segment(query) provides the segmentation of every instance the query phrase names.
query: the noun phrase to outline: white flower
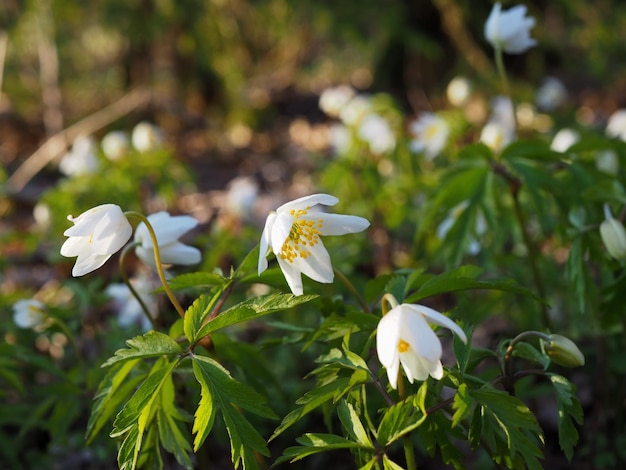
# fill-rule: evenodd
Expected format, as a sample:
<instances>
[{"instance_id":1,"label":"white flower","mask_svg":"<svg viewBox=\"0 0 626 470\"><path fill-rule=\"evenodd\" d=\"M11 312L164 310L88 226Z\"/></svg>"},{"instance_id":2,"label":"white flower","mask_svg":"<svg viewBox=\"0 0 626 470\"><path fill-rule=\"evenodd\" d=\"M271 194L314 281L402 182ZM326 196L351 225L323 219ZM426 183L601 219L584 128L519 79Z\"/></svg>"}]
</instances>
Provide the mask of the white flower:
<instances>
[{"instance_id":1,"label":"white flower","mask_svg":"<svg viewBox=\"0 0 626 470\"><path fill-rule=\"evenodd\" d=\"M462 76L457 76L451 80L446 89L446 95L449 102L454 106L461 107L468 103L472 90L472 85L469 79Z\"/></svg>"},{"instance_id":2,"label":"white flower","mask_svg":"<svg viewBox=\"0 0 626 470\"><path fill-rule=\"evenodd\" d=\"M332 117L338 117L343 108L352 98L355 94L355 90L349 86L345 85L340 85L340 86L329 88L323 91L321 95L320 94L319 105L320 109L328 115Z\"/></svg>"},{"instance_id":3,"label":"white flower","mask_svg":"<svg viewBox=\"0 0 626 470\"><path fill-rule=\"evenodd\" d=\"M550 149L554 151L563 153L567 151L570 147L580 140L580 136L578 132L568 128L563 128L557 132L557 133L554 137L550 146Z\"/></svg>"},{"instance_id":4,"label":"white flower","mask_svg":"<svg viewBox=\"0 0 626 470\"><path fill-rule=\"evenodd\" d=\"M431 160L437 156L443 149L446 145L450 130L449 126L446 120L433 113L423 113L419 119L413 121L409 126L410 132L415 135L415 139L410 142L411 149L416 152L424 152L425 156Z\"/></svg>"},{"instance_id":5,"label":"white flower","mask_svg":"<svg viewBox=\"0 0 626 470\"><path fill-rule=\"evenodd\" d=\"M346 126L355 126L368 114L372 111L372 103L369 97L362 95L356 95L345 104L339 113L339 118Z\"/></svg>"},{"instance_id":6,"label":"white flower","mask_svg":"<svg viewBox=\"0 0 626 470\"><path fill-rule=\"evenodd\" d=\"M617 175L619 171L619 159L617 154L614 150L610 149L604 149L606 150L599 151L596 155L596 168L601 171L613 175Z\"/></svg>"},{"instance_id":7,"label":"white flower","mask_svg":"<svg viewBox=\"0 0 626 470\"><path fill-rule=\"evenodd\" d=\"M555 77L546 77L535 94L535 102L539 108L545 111L552 111L565 104L568 97L567 91L563 83Z\"/></svg>"},{"instance_id":8,"label":"white flower","mask_svg":"<svg viewBox=\"0 0 626 470\"><path fill-rule=\"evenodd\" d=\"M606 133L608 137L614 138L618 138L623 141L626 141L626 109L622 109L615 111L610 117L606 129Z\"/></svg>"},{"instance_id":9,"label":"white flower","mask_svg":"<svg viewBox=\"0 0 626 470\"><path fill-rule=\"evenodd\" d=\"M43 303L35 299L23 299L16 302L13 306L14 315L13 316L14 323L20 328L33 328L43 323L45 319L45 307Z\"/></svg>"},{"instance_id":10,"label":"white flower","mask_svg":"<svg viewBox=\"0 0 626 470\"><path fill-rule=\"evenodd\" d=\"M508 128L497 122L491 121L484 126L481 132L480 141L492 149L496 153L500 151L514 140L514 134L510 128Z\"/></svg>"},{"instance_id":11,"label":"white flower","mask_svg":"<svg viewBox=\"0 0 626 470\"><path fill-rule=\"evenodd\" d=\"M126 133L122 131L110 131L101 139L101 147L104 154L110 161L118 161L128 153L130 144L129 139Z\"/></svg>"},{"instance_id":12,"label":"white flower","mask_svg":"<svg viewBox=\"0 0 626 470\"><path fill-rule=\"evenodd\" d=\"M328 141L331 148L336 155L342 155L348 152L350 148L352 138L348 129L346 126L340 123L335 123L328 128Z\"/></svg>"},{"instance_id":13,"label":"white flower","mask_svg":"<svg viewBox=\"0 0 626 470\"><path fill-rule=\"evenodd\" d=\"M467 338L463 330L455 323L443 314L423 305L411 304L401 304L390 310L379 322L376 337L378 357L382 365L386 368L389 381L392 388L396 389L399 369L401 364L410 383L416 380L422 381L427 379L429 375L438 380L443 377L443 368L441 363L442 349L441 342L427 322L450 329L459 336L463 342L467 343Z\"/></svg>"},{"instance_id":14,"label":"white flower","mask_svg":"<svg viewBox=\"0 0 626 470\"><path fill-rule=\"evenodd\" d=\"M525 6L521 5L516 6L506 11L502 11L500 2L496 2L485 24L484 31L485 37L491 44L496 49L500 48L507 53L516 54L522 53L536 44L536 41L530 37L530 30L535 24L535 19L531 17L525 17L527 10Z\"/></svg>"},{"instance_id":15,"label":"white flower","mask_svg":"<svg viewBox=\"0 0 626 470\"><path fill-rule=\"evenodd\" d=\"M229 183L226 197L225 206L231 212L240 216L249 216L252 212L255 204L258 198L258 185L251 177L236 177Z\"/></svg>"},{"instance_id":16,"label":"white flower","mask_svg":"<svg viewBox=\"0 0 626 470\"><path fill-rule=\"evenodd\" d=\"M600 226L600 230L601 238L610 256L618 260L622 260L626 259L626 231L622 223L614 218L613 219L609 206L604 205L605 219Z\"/></svg>"},{"instance_id":17,"label":"white flower","mask_svg":"<svg viewBox=\"0 0 626 470\"><path fill-rule=\"evenodd\" d=\"M363 118L358 129L358 134L360 138L368 144L371 152L375 154L382 154L391 151L395 148L396 142L395 137L389 124L384 118L376 114L369 114Z\"/></svg>"},{"instance_id":18,"label":"white flower","mask_svg":"<svg viewBox=\"0 0 626 470\"><path fill-rule=\"evenodd\" d=\"M155 233L159 249L162 264L171 265L188 265L200 263L202 253L197 248L186 245L178 241L180 237L198 225L197 220L190 216L170 216L169 212L162 211L147 217ZM146 225L142 222L137 227L134 238L134 242L139 244L135 250L138 257L145 263L156 270L156 266L153 251L153 243Z\"/></svg>"},{"instance_id":19,"label":"white flower","mask_svg":"<svg viewBox=\"0 0 626 470\"><path fill-rule=\"evenodd\" d=\"M94 140L90 137L86 136L78 136L73 143L71 150L62 157L59 164L59 170L67 176L77 176L94 173L99 169L100 163L97 156Z\"/></svg>"},{"instance_id":20,"label":"white flower","mask_svg":"<svg viewBox=\"0 0 626 470\"><path fill-rule=\"evenodd\" d=\"M505 96L496 96L491 101L491 108L492 110L490 118L490 122L496 122L514 134L515 130L515 115L514 117L515 110L514 106L510 98Z\"/></svg>"},{"instance_id":21,"label":"white flower","mask_svg":"<svg viewBox=\"0 0 626 470\"><path fill-rule=\"evenodd\" d=\"M127 242L132 234L132 228L119 206L112 204L104 204L91 209L74 218L70 215L67 219L75 224L65 231L64 235L70 238L61 246L60 254L67 257L78 257L72 271L73 277L81 276L93 271L101 266Z\"/></svg>"},{"instance_id":22,"label":"white flower","mask_svg":"<svg viewBox=\"0 0 626 470\"><path fill-rule=\"evenodd\" d=\"M280 206L276 211L269 214L261 237L258 267L258 275L267 269L268 263L266 257L270 248L274 253L290 288L294 295L301 295L303 291L301 275L303 274L317 282L330 283L335 279L329 255L321 240L321 235L340 235L361 232L370 225L366 219L355 216L325 213L313 207L318 204L332 206L338 202L338 198L325 194L316 194L297 199Z\"/></svg>"},{"instance_id":23,"label":"white flower","mask_svg":"<svg viewBox=\"0 0 626 470\"><path fill-rule=\"evenodd\" d=\"M163 134L162 130L153 124L145 121L142 121L133 128L131 139L133 145L139 152L148 152L160 148L163 142Z\"/></svg>"},{"instance_id":24,"label":"white flower","mask_svg":"<svg viewBox=\"0 0 626 470\"><path fill-rule=\"evenodd\" d=\"M113 300L117 309L117 315L119 326L126 327L135 324L140 324L143 331L149 331L152 327L151 322L147 317L139 302L125 283L121 283L109 285L105 290L105 294ZM151 293L153 289L149 280L146 276L141 276L131 279L131 284L146 306L150 314L154 315L157 311L157 303L155 298Z\"/></svg>"}]
</instances>

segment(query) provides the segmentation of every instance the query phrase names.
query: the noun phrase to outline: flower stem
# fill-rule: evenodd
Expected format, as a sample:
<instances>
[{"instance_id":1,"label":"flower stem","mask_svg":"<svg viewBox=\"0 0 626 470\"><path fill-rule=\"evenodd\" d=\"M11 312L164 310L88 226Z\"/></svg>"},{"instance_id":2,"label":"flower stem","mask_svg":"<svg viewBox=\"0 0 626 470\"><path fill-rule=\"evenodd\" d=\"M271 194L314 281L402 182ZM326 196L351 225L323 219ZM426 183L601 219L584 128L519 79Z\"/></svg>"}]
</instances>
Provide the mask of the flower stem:
<instances>
[{"instance_id":1,"label":"flower stem","mask_svg":"<svg viewBox=\"0 0 626 470\"><path fill-rule=\"evenodd\" d=\"M153 329L157 329L156 321L143 300L130 281L130 280L125 269L125 260L128 252L139 244L133 243L128 245L127 245L121 253L119 260L119 264L121 276L123 281L129 289L131 293L136 299L140 305L144 313L149 320L151 324Z\"/></svg>"},{"instance_id":2,"label":"flower stem","mask_svg":"<svg viewBox=\"0 0 626 470\"><path fill-rule=\"evenodd\" d=\"M157 239L153 228L148 219L141 213L134 211L127 211L123 215L138 217L146 226L151 238L155 259L155 263L158 275L163 288L172 304L182 319L185 313L168 284L165 275L162 265Z\"/></svg>"},{"instance_id":3,"label":"flower stem","mask_svg":"<svg viewBox=\"0 0 626 470\"><path fill-rule=\"evenodd\" d=\"M538 331L530 330L532 331L526 331L521 333L511 340L506 350L504 359L503 372L503 378L502 380L506 390L513 395L514 376L512 372L511 360L513 355L513 351L517 343L518 343L531 337L537 337L546 341L550 341L550 337L546 334Z\"/></svg>"},{"instance_id":4,"label":"flower stem","mask_svg":"<svg viewBox=\"0 0 626 470\"><path fill-rule=\"evenodd\" d=\"M337 276L354 296L361 307L366 313L371 313L370 308L363 298L359 293L351 282L345 275L335 268L332 269Z\"/></svg>"},{"instance_id":5,"label":"flower stem","mask_svg":"<svg viewBox=\"0 0 626 470\"><path fill-rule=\"evenodd\" d=\"M502 47L496 46L494 50L494 53L497 71L500 78L502 89L503 94L509 99L511 104L512 116L515 129L514 130L516 133L518 127L517 118L514 103L511 95L509 83L503 59L503 54Z\"/></svg>"},{"instance_id":6,"label":"flower stem","mask_svg":"<svg viewBox=\"0 0 626 470\"><path fill-rule=\"evenodd\" d=\"M406 466L407 470L415 470L417 469L413 444L411 437L409 432L403 436L403 445L405 456L406 462ZM400 400L402 401L406 398L405 387L404 381L400 371L398 371L398 392Z\"/></svg>"}]
</instances>

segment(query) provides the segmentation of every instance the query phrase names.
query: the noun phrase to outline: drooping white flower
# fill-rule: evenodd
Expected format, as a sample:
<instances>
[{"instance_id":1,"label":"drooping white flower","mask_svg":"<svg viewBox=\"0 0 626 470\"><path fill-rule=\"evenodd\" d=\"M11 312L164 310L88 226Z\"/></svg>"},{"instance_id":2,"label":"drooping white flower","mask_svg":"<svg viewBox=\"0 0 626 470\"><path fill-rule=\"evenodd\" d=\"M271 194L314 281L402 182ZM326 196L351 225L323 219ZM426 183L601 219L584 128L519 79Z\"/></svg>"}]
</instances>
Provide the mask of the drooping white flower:
<instances>
[{"instance_id":1,"label":"drooping white flower","mask_svg":"<svg viewBox=\"0 0 626 470\"><path fill-rule=\"evenodd\" d=\"M118 161L127 154L130 146L129 137L124 131L110 131L101 139L101 147L104 154L110 161Z\"/></svg>"},{"instance_id":2,"label":"drooping white flower","mask_svg":"<svg viewBox=\"0 0 626 470\"><path fill-rule=\"evenodd\" d=\"M564 105L567 99L568 95L567 91L563 83L559 79L552 77L546 77L539 88L537 90L535 97L535 102L540 109L546 111L552 111Z\"/></svg>"},{"instance_id":3,"label":"drooping white flower","mask_svg":"<svg viewBox=\"0 0 626 470\"><path fill-rule=\"evenodd\" d=\"M612 138L618 138L623 141L626 141L626 109L619 109L612 114L609 118L606 129L606 135Z\"/></svg>"},{"instance_id":4,"label":"drooping white flower","mask_svg":"<svg viewBox=\"0 0 626 470\"><path fill-rule=\"evenodd\" d=\"M162 211L147 217L155 233L159 249L162 264L169 265L190 265L199 263L201 259L201 253L199 249L180 243L179 238L198 225L198 221L190 216L171 216L168 212ZM134 249L138 257L149 266L156 270L152 240L147 227L142 221L135 231L134 242L139 245Z\"/></svg>"},{"instance_id":5,"label":"drooping white flower","mask_svg":"<svg viewBox=\"0 0 626 470\"><path fill-rule=\"evenodd\" d=\"M491 121L482 128L480 137L480 141L489 147L495 152L497 153L509 144L514 140L514 132L510 129L495 121Z\"/></svg>"},{"instance_id":6,"label":"drooping white flower","mask_svg":"<svg viewBox=\"0 0 626 470\"><path fill-rule=\"evenodd\" d=\"M84 275L100 267L127 242L132 234L132 228L126 217L119 206L112 204L105 204L90 209L75 218L70 215L67 219L75 224L65 231L64 235L69 237L62 246L60 251L61 255L68 257L78 257L71 273L76 277Z\"/></svg>"},{"instance_id":7,"label":"drooping white flower","mask_svg":"<svg viewBox=\"0 0 626 470\"><path fill-rule=\"evenodd\" d=\"M59 163L59 170L67 176L77 176L95 173L99 169L100 165L96 152L96 147L93 138L86 136L78 136L73 142L71 150L66 153L61 159Z\"/></svg>"},{"instance_id":8,"label":"drooping white flower","mask_svg":"<svg viewBox=\"0 0 626 470\"><path fill-rule=\"evenodd\" d=\"M141 152L148 152L160 148L163 142L163 131L157 126L146 121L142 121L134 127L131 136L131 140L134 147Z\"/></svg>"},{"instance_id":9,"label":"drooping white flower","mask_svg":"<svg viewBox=\"0 0 626 470\"><path fill-rule=\"evenodd\" d=\"M351 87L346 85L340 85L340 86L329 88L323 91L320 96L319 103L319 108L331 117L338 117L341 111L348 102L352 99L355 94L355 90Z\"/></svg>"},{"instance_id":10,"label":"drooping white flower","mask_svg":"<svg viewBox=\"0 0 626 470\"><path fill-rule=\"evenodd\" d=\"M568 151L570 147L580 140L580 134L574 130L569 128L563 128L557 132L553 138L552 143L551 141L550 149L554 151L563 153Z\"/></svg>"},{"instance_id":11,"label":"drooping white flower","mask_svg":"<svg viewBox=\"0 0 626 470\"><path fill-rule=\"evenodd\" d=\"M610 256L618 260L622 261L626 259L626 230L621 222L613 217L608 205L604 205L605 219L600 226L600 230L601 238Z\"/></svg>"},{"instance_id":12,"label":"drooping white flower","mask_svg":"<svg viewBox=\"0 0 626 470\"><path fill-rule=\"evenodd\" d=\"M505 11L502 11L501 3L497 2L494 6L485 24L484 31L485 37L495 49L501 48L505 52L513 54L519 54L524 52L536 44L536 41L530 37L530 30L535 24L535 18L525 16L527 11L526 6L522 5L516 6Z\"/></svg>"},{"instance_id":13,"label":"drooping white flower","mask_svg":"<svg viewBox=\"0 0 626 470\"><path fill-rule=\"evenodd\" d=\"M461 76L457 76L451 80L446 89L446 95L449 102L454 106L461 107L467 104L472 92L472 84L468 78Z\"/></svg>"},{"instance_id":14,"label":"drooping white flower","mask_svg":"<svg viewBox=\"0 0 626 470\"><path fill-rule=\"evenodd\" d=\"M290 288L294 295L301 295L303 291L301 275L303 274L320 283L331 283L334 278L330 257L321 240L321 236L355 233L365 230L370 224L366 219L355 216L325 213L314 207L318 204L333 206L338 202L338 198L325 194L317 194L297 199L280 206L275 212L271 212L267 218L260 242L258 269L259 275L268 268L267 254L270 249L275 255Z\"/></svg>"},{"instance_id":15,"label":"drooping white flower","mask_svg":"<svg viewBox=\"0 0 626 470\"><path fill-rule=\"evenodd\" d=\"M33 328L43 323L46 317L45 312L45 307L43 303L35 299L22 299L13 304L13 313L14 311L13 319L15 324L20 328Z\"/></svg>"},{"instance_id":16,"label":"drooping white flower","mask_svg":"<svg viewBox=\"0 0 626 470\"><path fill-rule=\"evenodd\" d=\"M428 159L432 160L442 151L446 144L450 132L450 128L446 120L433 113L423 113L420 118L411 122L409 126L409 130L415 137L410 144L411 149L415 152L423 152Z\"/></svg>"},{"instance_id":17,"label":"drooping white flower","mask_svg":"<svg viewBox=\"0 0 626 470\"><path fill-rule=\"evenodd\" d=\"M143 310L139 302L125 283L117 283L111 284L105 289L105 294L110 297L113 301L117 310L117 315L118 323L123 327L127 327L135 324L139 324L144 332L151 329L152 325ZM131 284L146 306L151 315L157 314L157 302L155 298L151 293L154 289L149 280L145 275L140 275L130 280Z\"/></svg>"},{"instance_id":18,"label":"drooping white flower","mask_svg":"<svg viewBox=\"0 0 626 470\"><path fill-rule=\"evenodd\" d=\"M429 322L449 329L457 335L463 342L467 343L467 338L463 330L453 321L439 312L423 305L413 304L401 304L391 309L379 322L376 335L377 353L381 364L386 368L389 381L392 388L396 389L399 369L401 364L410 383L416 380L422 381L427 379L429 375L438 380L443 377L443 368L441 363L442 349L441 343L438 337L428 324Z\"/></svg>"},{"instance_id":19,"label":"drooping white flower","mask_svg":"<svg viewBox=\"0 0 626 470\"><path fill-rule=\"evenodd\" d=\"M388 122L378 114L372 113L364 117L359 126L358 131L359 137L368 144L371 152L375 154L382 154L393 150L396 144L396 140L392 130Z\"/></svg>"}]
</instances>

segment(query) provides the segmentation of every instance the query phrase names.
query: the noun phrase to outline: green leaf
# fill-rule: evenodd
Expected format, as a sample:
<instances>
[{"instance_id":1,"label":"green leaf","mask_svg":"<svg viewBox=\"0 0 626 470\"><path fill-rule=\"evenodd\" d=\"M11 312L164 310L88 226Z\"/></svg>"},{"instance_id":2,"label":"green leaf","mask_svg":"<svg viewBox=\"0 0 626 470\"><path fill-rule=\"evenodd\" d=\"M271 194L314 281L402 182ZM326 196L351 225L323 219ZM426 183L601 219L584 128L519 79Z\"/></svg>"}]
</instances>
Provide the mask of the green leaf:
<instances>
[{"instance_id":1,"label":"green leaf","mask_svg":"<svg viewBox=\"0 0 626 470\"><path fill-rule=\"evenodd\" d=\"M173 290L181 290L189 288L210 287L219 286L230 280L220 274L213 272L194 272L192 273L187 273L180 275L168 280L169 287Z\"/></svg>"},{"instance_id":2,"label":"green leaf","mask_svg":"<svg viewBox=\"0 0 626 470\"><path fill-rule=\"evenodd\" d=\"M210 294L206 295L204 294L197 298L191 306L187 310L184 317L184 329L185 335L191 344L194 344L202 338L199 333L207 317L215 305L226 288L230 285L231 281L227 280L222 286L213 290Z\"/></svg>"},{"instance_id":3,"label":"green leaf","mask_svg":"<svg viewBox=\"0 0 626 470\"><path fill-rule=\"evenodd\" d=\"M164 356L179 355L183 353L182 349L176 341L167 335L153 330L142 336L138 336L128 340L126 343L131 349L121 349L115 352L115 355L107 360L101 367L107 367L119 362L128 360Z\"/></svg>"},{"instance_id":4,"label":"green leaf","mask_svg":"<svg viewBox=\"0 0 626 470\"><path fill-rule=\"evenodd\" d=\"M189 421L190 417L175 407L175 394L173 382L170 374L167 378L162 386L160 395L161 401L156 413L156 420L158 428L160 442L165 449L174 455L176 459L182 466L188 470L192 470L193 466L189 454L192 450L187 436L181 431L179 423Z\"/></svg>"},{"instance_id":5,"label":"green leaf","mask_svg":"<svg viewBox=\"0 0 626 470\"><path fill-rule=\"evenodd\" d=\"M390 445L395 442L403 436L417 428L427 419L428 415L417 409L414 405L413 399L409 399L395 404L389 407L385 410L377 431L377 439L380 445L385 447Z\"/></svg>"},{"instance_id":6,"label":"green leaf","mask_svg":"<svg viewBox=\"0 0 626 470\"><path fill-rule=\"evenodd\" d=\"M558 152L552 151L547 143L542 141L516 140L505 148L500 155L501 160L525 159L549 162L558 162L564 159L564 155Z\"/></svg>"},{"instance_id":7,"label":"green leaf","mask_svg":"<svg viewBox=\"0 0 626 470\"><path fill-rule=\"evenodd\" d=\"M559 444L567 459L571 461L573 454L574 448L578 441L579 435L575 425L574 421L580 426L583 421L583 411L576 394L575 386L564 377L556 374L547 374L555 388L558 407L558 422Z\"/></svg>"},{"instance_id":8,"label":"green leaf","mask_svg":"<svg viewBox=\"0 0 626 470\"><path fill-rule=\"evenodd\" d=\"M358 415L351 404L344 400L341 400L338 406L338 414L339 418L350 438L358 443L371 448L374 450L373 444L360 420Z\"/></svg>"},{"instance_id":9,"label":"green leaf","mask_svg":"<svg viewBox=\"0 0 626 470\"><path fill-rule=\"evenodd\" d=\"M264 455L270 455L265 441L247 419L243 416L238 408L242 408L260 416L272 419L277 418L272 410L265 405L266 399L249 387L234 380L225 368L212 359L204 356L193 356L193 366L194 374L201 386L201 400L195 415L193 430L197 433L194 442L194 450L197 450L207 437L213 424L216 411L215 404L219 406L230 437L232 461L236 468L242 460L245 468L255 464L254 450Z\"/></svg>"},{"instance_id":10,"label":"green leaf","mask_svg":"<svg viewBox=\"0 0 626 470\"><path fill-rule=\"evenodd\" d=\"M143 380L145 376L141 375L127 380L128 375L135 366L139 363L138 359L116 363L107 373L101 382L94 398L94 403L88 423L85 440L88 445L107 421L117 411L120 404L132 391L139 381Z\"/></svg>"},{"instance_id":11,"label":"green leaf","mask_svg":"<svg viewBox=\"0 0 626 470\"><path fill-rule=\"evenodd\" d=\"M234 306L223 312L212 320L204 324L196 334L196 338L201 338L217 330L242 322L251 320L275 312L288 309L315 299L317 295L305 295L295 296L291 294L273 294L262 296L251 299Z\"/></svg>"},{"instance_id":12,"label":"green leaf","mask_svg":"<svg viewBox=\"0 0 626 470\"><path fill-rule=\"evenodd\" d=\"M467 384L461 384L458 389L454 397L453 408L455 411L452 418L452 427L456 427L466 418L471 414L475 400L468 394Z\"/></svg>"},{"instance_id":13,"label":"green leaf","mask_svg":"<svg viewBox=\"0 0 626 470\"><path fill-rule=\"evenodd\" d=\"M330 434L307 433L296 440L301 445L287 448L281 457L276 460L275 465L288 461L292 463L314 454L332 450L345 449L373 451L370 447L365 446L336 435Z\"/></svg>"},{"instance_id":14,"label":"green leaf","mask_svg":"<svg viewBox=\"0 0 626 470\"><path fill-rule=\"evenodd\" d=\"M385 453L383 456L383 469L386 470L403 470L405 469L401 466L390 460L388 456Z\"/></svg>"},{"instance_id":15,"label":"green leaf","mask_svg":"<svg viewBox=\"0 0 626 470\"><path fill-rule=\"evenodd\" d=\"M505 291L526 296L544 304L545 302L530 290L520 287L512 279L503 279L481 280L477 279L484 269L473 266L463 266L461 267L434 277L425 282L417 292L405 299L404 303L414 303L426 298L444 293L466 290L484 289Z\"/></svg>"},{"instance_id":16,"label":"green leaf","mask_svg":"<svg viewBox=\"0 0 626 470\"><path fill-rule=\"evenodd\" d=\"M515 344L513 351L513 356L522 358L527 360L533 362L540 364L545 368L547 367L550 362L550 359L547 355L543 354L533 346L531 344L524 342L520 342Z\"/></svg>"}]
</instances>

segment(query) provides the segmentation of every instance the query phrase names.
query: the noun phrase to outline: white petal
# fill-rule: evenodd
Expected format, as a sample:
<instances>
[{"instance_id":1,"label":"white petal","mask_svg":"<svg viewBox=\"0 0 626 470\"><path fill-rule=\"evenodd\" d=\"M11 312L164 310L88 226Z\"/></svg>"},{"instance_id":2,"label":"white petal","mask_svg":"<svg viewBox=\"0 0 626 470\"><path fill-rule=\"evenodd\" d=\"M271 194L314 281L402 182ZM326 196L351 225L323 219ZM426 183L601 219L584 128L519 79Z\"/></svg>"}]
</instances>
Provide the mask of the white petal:
<instances>
[{"instance_id":1,"label":"white petal","mask_svg":"<svg viewBox=\"0 0 626 470\"><path fill-rule=\"evenodd\" d=\"M403 315L403 327L401 335L402 339L408 343L413 351L418 355L431 362L441 359L442 349L440 340L428 324L423 316L413 310L406 307L411 307L407 304L401 304Z\"/></svg>"},{"instance_id":2,"label":"white petal","mask_svg":"<svg viewBox=\"0 0 626 470\"><path fill-rule=\"evenodd\" d=\"M91 251L88 239L85 237L70 237L65 241L61 247L60 252L61 255L67 257L75 257L84 254L88 255Z\"/></svg>"},{"instance_id":3,"label":"white petal","mask_svg":"<svg viewBox=\"0 0 626 470\"><path fill-rule=\"evenodd\" d=\"M197 248L189 246L179 242L160 247L161 262L164 264L187 265L198 264L201 260L201 252Z\"/></svg>"},{"instance_id":4,"label":"white petal","mask_svg":"<svg viewBox=\"0 0 626 470\"><path fill-rule=\"evenodd\" d=\"M412 384L414 380L422 381L427 380L429 373L429 368L425 366L429 363L424 359L417 355L411 348L409 351L399 354L399 359L408 381Z\"/></svg>"},{"instance_id":5,"label":"white petal","mask_svg":"<svg viewBox=\"0 0 626 470\"><path fill-rule=\"evenodd\" d=\"M449 329L460 337L463 342L467 344L467 338L464 332L454 321L437 311L424 305L414 304L404 304L405 306L418 313L424 316L429 322Z\"/></svg>"},{"instance_id":6,"label":"white petal","mask_svg":"<svg viewBox=\"0 0 626 470\"><path fill-rule=\"evenodd\" d=\"M155 232L157 241L160 246L167 245L176 241L186 233L198 225L198 221L194 218L190 216L170 216L169 212L162 211L147 217ZM148 248L152 246L152 241L146 226L142 221L137 228L134 239L136 241L140 241L144 247Z\"/></svg>"},{"instance_id":7,"label":"white petal","mask_svg":"<svg viewBox=\"0 0 626 470\"><path fill-rule=\"evenodd\" d=\"M120 210L120 214L107 214L99 221L94 230L93 236L92 249L95 252L102 255L110 255L115 253L121 249L131 237L132 233L132 227Z\"/></svg>"},{"instance_id":8,"label":"white petal","mask_svg":"<svg viewBox=\"0 0 626 470\"><path fill-rule=\"evenodd\" d=\"M311 207L317 204L320 204L328 206L332 206L338 203L339 200L335 197L327 194L316 194L308 196L302 197L284 204L278 208L276 212L280 214L283 213L288 213L293 210L303 209L307 207Z\"/></svg>"},{"instance_id":9,"label":"white petal","mask_svg":"<svg viewBox=\"0 0 626 470\"><path fill-rule=\"evenodd\" d=\"M308 277L318 282L325 283L332 283L334 278L334 273L332 267L331 260L329 255L321 240L314 246L309 248L310 255L305 259L297 257L292 261L297 267L298 270Z\"/></svg>"},{"instance_id":10,"label":"white petal","mask_svg":"<svg viewBox=\"0 0 626 470\"><path fill-rule=\"evenodd\" d=\"M369 221L361 217L348 215L336 214L329 214L318 212L311 212L302 218L304 219L312 221L322 220L322 226L319 230L322 235L341 235L351 233L357 233L362 231L369 227L370 225Z\"/></svg>"},{"instance_id":11,"label":"white petal","mask_svg":"<svg viewBox=\"0 0 626 470\"><path fill-rule=\"evenodd\" d=\"M400 326L401 315L401 311L399 307L395 307L382 317L378 324L376 336L377 352L379 360L383 366L390 367L394 362L398 363L398 345L400 338L401 324Z\"/></svg>"},{"instance_id":12,"label":"white petal","mask_svg":"<svg viewBox=\"0 0 626 470\"><path fill-rule=\"evenodd\" d=\"M89 273L97 269L103 265L112 255L100 255L93 253L91 255L78 257L72 271L72 275L75 277L79 277Z\"/></svg>"},{"instance_id":13,"label":"white petal","mask_svg":"<svg viewBox=\"0 0 626 470\"><path fill-rule=\"evenodd\" d=\"M285 278L293 294L297 296L303 294L303 287L302 283L301 274L297 267L279 257L278 256L277 260Z\"/></svg>"},{"instance_id":14,"label":"white petal","mask_svg":"<svg viewBox=\"0 0 626 470\"><path fill-rule=\"evenodd\" d=\"M267 256L270 243L270 235L277 215L274 211L268 215L261 237L259 250L258 271L259 275L268 268Z\"/></svg>"},{"instance_id":15,"label":"white petal","mask_svg":"<svg viewBox=\"0 0 626 470\"><path fill-rule=\"evenodd\" d=\"M291 215L278 213L274 219L270 233L270 245L275 255L279 254L285 241L289 236L293 223L294 219Z\"/></svg>"}]
</instances>

